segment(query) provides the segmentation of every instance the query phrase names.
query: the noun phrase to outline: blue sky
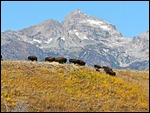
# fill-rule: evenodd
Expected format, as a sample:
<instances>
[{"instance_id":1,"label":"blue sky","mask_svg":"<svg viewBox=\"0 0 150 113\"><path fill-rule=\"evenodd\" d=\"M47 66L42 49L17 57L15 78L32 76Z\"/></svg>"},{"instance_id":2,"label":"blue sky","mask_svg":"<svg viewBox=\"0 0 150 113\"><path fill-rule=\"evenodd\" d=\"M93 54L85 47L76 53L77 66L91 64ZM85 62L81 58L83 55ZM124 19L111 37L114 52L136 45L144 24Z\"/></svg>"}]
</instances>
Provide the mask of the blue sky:
<instances>
[{"instance_id":1,"label":"blue sky","mask_svg":"<svg viewBox=\"0 0 150 113\"><path fill-rule=\"evenodd\" d=\"M148 30L149 30L149 1L119 1L121 2L115 1L81 1L30 1L2 1L1 4L1 30L2 32L8 30L17 30L25 28L39 23L46 20L51 19L58 20L56 21L62 22L67 14L76 10L77 9L79 9L86 14L92 15L92 16L103 19L115 25L117 29L121 32L123 36L127 37L131 37L136 36Z\"/></svg>"}]
</instances>

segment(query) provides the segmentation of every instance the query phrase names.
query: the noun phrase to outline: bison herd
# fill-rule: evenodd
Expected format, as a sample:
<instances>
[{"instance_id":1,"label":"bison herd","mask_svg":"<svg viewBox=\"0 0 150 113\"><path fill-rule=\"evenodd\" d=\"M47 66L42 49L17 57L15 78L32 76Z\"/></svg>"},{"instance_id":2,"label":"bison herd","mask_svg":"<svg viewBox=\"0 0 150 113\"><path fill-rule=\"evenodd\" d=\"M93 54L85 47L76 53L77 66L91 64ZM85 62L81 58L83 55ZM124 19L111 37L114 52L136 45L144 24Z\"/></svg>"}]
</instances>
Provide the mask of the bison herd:
<instances>
[{"instance_id":1,"label":"bison herd","mask_svg":"<svg viewBox=\"0 0 150 113\"><path fill-rule=\"evenodd\" d=\"M106 72L106 74L112 75L110 76L115 76L116 74L110 67L106 66L102 66L104 67L99 66L101 65L95 64L94 67L96 70L96 71L100 72L101 67L102 69ZM45 57L45 62L53 62L54 61L62 64L67 62L67 58L61 57L57 57L57 58L49 56L50 57ZM86 63L82 60L77 59L73 58L75 59L69 59L69 63L72 63L77 64L81 66L84 66ZM38 61L38 58L35 56L28 56L28 60L34 61ZM1 56L1 60L4 60L2 58L2 54Z\"/></svg>"},{"instance_id":2,"label":"bison herd","mask_svg":"<svg viewBox=\"0 0 150 113\"><path fill-rule=\"evenodd\" d=\"M57 57L57 58L49 56L50 57L45 57L45 62L53 62L54 61L62 64L67 62L67 58L61 57ZM75 59L76 58L72 59L69 59L69 63L72 63L77 64L83 66L86 64L83 60ZM37 57L35 56L30 56L29 55L28 60L35 61L33 60L37 61Z\"/></svg>"}]
</instances>

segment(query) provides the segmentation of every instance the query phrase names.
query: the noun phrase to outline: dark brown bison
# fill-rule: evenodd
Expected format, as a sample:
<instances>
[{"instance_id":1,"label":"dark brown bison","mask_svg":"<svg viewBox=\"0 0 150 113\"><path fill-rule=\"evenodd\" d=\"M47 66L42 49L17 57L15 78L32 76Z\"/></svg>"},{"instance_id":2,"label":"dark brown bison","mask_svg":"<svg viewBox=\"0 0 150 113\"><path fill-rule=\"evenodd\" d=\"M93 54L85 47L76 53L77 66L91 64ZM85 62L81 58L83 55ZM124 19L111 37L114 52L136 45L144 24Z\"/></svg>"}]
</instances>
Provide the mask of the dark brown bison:
<instances>
[{"instance_id":1,"label":"dark brown bison","mask_svg":"<svg viewBox=\"0 0 150 113\"><path fill-rule=\"evenodd\" d=\"M67 59L63 57L62 57L55 58L55 61L61 63L62 64L67 62Z\"/></svg>"},{"instance_id":2,"label":"dark brown bison","mask_svg":"<svg viewBox=\"0 0 150 113\"><path fill-rule=\"evenodd\" d=\"M84 61L77 59L69 59L69 63L71 63L78 64L82 66L86 64Z\"/></svg>"},{"instance_id":3,"label":"dark brown bison","mask_svg":"<svg viewBox=\"0 0 150 113\"><path fill-rule=\"evenodd\" d=\"M113 76L114 76L117 74L113 71L108 71L105 73Z\"/></svg>"},{"instance_id":4,"label":"dark brown bison","mask_svg":"<svg viewBox=\"0 0 150 113\"><path fill-rule=\"evenodd\" d=\"M79 62L78 59L69 59L69 63L79 64L77 63Z\"/></svg>"},{"instance_id":5,"label":"dark brown bison","mask_svg":"<svg viewBox=\"0 0 150 113\"><path fill-rule=\"evenodd\" d=\"M96 71L100 72L100 70L101 66L97 64L95 64L94 67L96 70Z\"/></svg>"},{"instance_id":6,"label":"dark brown bison","mask_svg":"<svg viewBox=\"0 0 150 113\"><path fill-rule=\"evenodd\" d=\"M110 67L106 66L101 67L106 71L113 71Z\"/></svg>"},{"instance_id":7,"label":"dark brown bison","mask_svg":"<svg viewBox=\"0 0 150 113\"><path fill-rule=\"evenodd\" d=\"M113 76L117 75L116 74L111 68L107 66L103 66L103 68L107 75L108 74Z\"/></svg>"},{"instance_id":8,"label":"dark brown bison","mask_svg":"<svg viewBox=\"0 0 150 113\"><path fill-rule=\"evenodd\" d=\"M86 64L83 60L79 60L79 63L78 64L82 66L84 66Z\"/></svg>"},{"instance_id":9,"label":"dark brown bison","mask_svg":"<svg viewBox=\"0 0 150 113\"><path fill-rule=\"evenodd\" d=\"M46 61L51 62L55 61L55 57L45 57L45 63Z\"/></svg>"},{"instance_id":10,"label":"dark brown bison","mask_svg":"<svg viewBox=\"0 0 150 113\"><path fill-rule=\"evenodd\" d=\"M96 65L95 63L94 68L99 69L101 68L101 66L97 64Z\"/></svg>"},{"instance_id":11,"label":"dark brown bison","mask_svg":"<svg viewBox=\"0 0 150 113\"><path fill-rule=\"evenodd\" d=\"M35 61L33 60L37 61L37 57L35 56L28 56L28 60Z\"/></svg>"}]
</instances>

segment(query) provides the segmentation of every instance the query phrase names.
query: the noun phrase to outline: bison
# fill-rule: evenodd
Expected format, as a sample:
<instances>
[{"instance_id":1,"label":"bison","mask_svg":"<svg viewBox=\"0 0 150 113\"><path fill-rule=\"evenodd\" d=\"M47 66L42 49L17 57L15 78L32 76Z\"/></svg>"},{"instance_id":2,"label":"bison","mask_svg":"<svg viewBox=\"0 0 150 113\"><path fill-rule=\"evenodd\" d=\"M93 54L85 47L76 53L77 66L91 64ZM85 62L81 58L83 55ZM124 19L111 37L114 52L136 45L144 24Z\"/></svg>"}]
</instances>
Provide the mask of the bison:
<instances>
[{"instance_id":1,"label":"bison","mask_svg":"<svg viewBox=\"0 0 150 113\"><path fill-rule=\"evenodd\" d=\"M107 75L108 74L113 76L117 75L116 74L111 68L107 66L103 66L103 68Z\"/></svg>"},{"instance_id":2,"label":"bison","mask_svg":"<svg viewBox=\"0 0 150 113\"><path fill-rule=\"evenodd\" d=\"M86 64L83 60L79 60L79 63L78 64L82 66L84 66Z\"/></svg>"},{"instance_id":3,"label":"bison","mask_svg":"<svg viewBox=\"0 0 150 113\"><path fill-rule=\"evenodd\" d=\"M86 64L84 61L77 59L69 59L69 63L71 63L78 64L82 66Z\"/></svg>"},{"instance_id":4,"label":"bison","mask_svg":"<svg viewBox=\"0 0 150 113\"><path fill-rule=\"evenodd\" d=\"M101 67L106 71L113 71L110 67L106 66Z\"/></svg>"},{"instance_id":5,"label":"bison","mask_svg":"<svg viewBox=\"0 0 150 113\"><path fill-rule=\"evenodd\" d=\"M46 61L51 62L55 61L55 57L45 57L45 63Z\"/></svg>"},{"instance_id":6,"label":"bison","mask_svg":"<svg viewBox=\"0 0 150 113\"><path fill-rule=\"evenodd\" d=\"M67 59L63 57L57 57L59 58L55 58L55 61L62 64L67 62Z\"/></svg>"},{"instance_id":7,"label":"bison","mask_svg":"<svg viewBox=\"0 0 150 113\"><path fill-rule=\"evenodd\" d=\"M94 67L96 70L96 71L100 72L100 70L101 66L97 64L95 64Z\"/></svg>"},{"instance_id":8,"label":"bison","mask_svg":"<svg viewBox=\"0 0 150 113\"><path fill-rule=\"evenodd\" d=\"M97 64L96 65L95 63L94 68L99 69L101 68L101 66Z\"/></svg>"},{"instance_id":9,"label":"bison","mask_svg":"<svg viewBox=\"0 0 150 113\"><path fill-rule=\"evenodd\" d=\"M113 71L108 71L105 73L113 76L114 76L117 74Z\"/></svg>"},{"instance_id":10,"label":"bison","mask_svg":"<svg viewBox=\"0 0 150 113\"><path fill-rule=\"evenodd\" d=\"M37 61L37 57L35 56L28 56L28 60L35 61L33 60Z\"/></svg>"},{"instance_id":11,"label":"bison","mask_svg":"<svg viewBox=\"0 0 150 113\"><path fill-rule=\"evenodd\" d=\"M78 63L78 59L69 59L69 63L72 63L77 64Z\"/></svg>"}]
</instances>

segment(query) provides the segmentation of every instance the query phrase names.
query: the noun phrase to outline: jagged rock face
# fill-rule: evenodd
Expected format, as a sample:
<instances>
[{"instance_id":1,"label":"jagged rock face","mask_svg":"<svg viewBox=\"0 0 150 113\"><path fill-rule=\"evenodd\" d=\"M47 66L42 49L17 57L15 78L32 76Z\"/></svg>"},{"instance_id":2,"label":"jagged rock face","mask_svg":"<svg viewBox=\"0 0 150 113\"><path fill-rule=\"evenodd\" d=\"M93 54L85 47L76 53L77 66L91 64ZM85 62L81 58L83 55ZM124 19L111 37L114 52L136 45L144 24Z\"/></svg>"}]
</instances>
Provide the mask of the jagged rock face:
<instances>
[{"instance_id":1,"label":"jagged rock face","mask_svg":"<svg viewBox=\"0 0 150 113\"><path fill-rule=\"evenodd\" d=\"M130 48L129 54L132 55L136 56L138 58L143 59L141 60L149 59L149 32L148 31L136 37L134 37L130 43L129 42L127 46L128 48L129 50Z\"/></svg>"},{"instance_id":2,"label":"jagged rock face","mask_svg":"<svg viewBox=\"0 0 150 113\"><path fill-rule=\"evenodd\" d=\"M4 55L6 59L11 59L13 58L22 60L26 58L25 56L30 55L31 53L36 55L42 60L46 56L63 56L69 58L78 58L86 61L87 65L91 65L98 64L102 66L106 65L115 68L119 68L142 69L150 69L146 66L149 66L149 31L146 32L136 37L130 38L123 37L121 33L116 29L114 25L101 19L93 17L89 15L85 14L79 10L75 10L77 11L72 12L67 15L62 23L51 19L40 23L34 26L17 31L13 31L9 30L1 33L1 50ZM18 52L18 48L21 49Z\"/></svg>"},{"instance_id":3,"label":"jagged rock face","mask_svg":"<svg viewBox=\"0 0 150 113\"><path fill-rule=\"evenodd\" d=\"M99 40L109 38L113 36L114 37L120 37L122 36L120 32L116 30L115 26L101 19L96 18L85 14L79 10L76 11L71 13L70 13L65 19L63 23L63 26L67 29L68 29L70 33L75 34L82 40L86 39L89 40L97 40L95 41ZM82 34L80 37L80 33Z\"/></svg>"},{"instance_id":4,"label":"jagged rock face","mask_svg":"<svg viewBox=\"0 0 150 113\"><path fill-rule=\"evenodd\" d=\"M120 68L121 67L124 67L125 69L125 67L133 69L148 69L147 66L149 66L149 38L149 33L148 31L140 35L135 37L130 41L124 45L120 45L119 47L115 48L114 47L114 51L112 53L119 63Z\"/></svg>"}]
</instances>

